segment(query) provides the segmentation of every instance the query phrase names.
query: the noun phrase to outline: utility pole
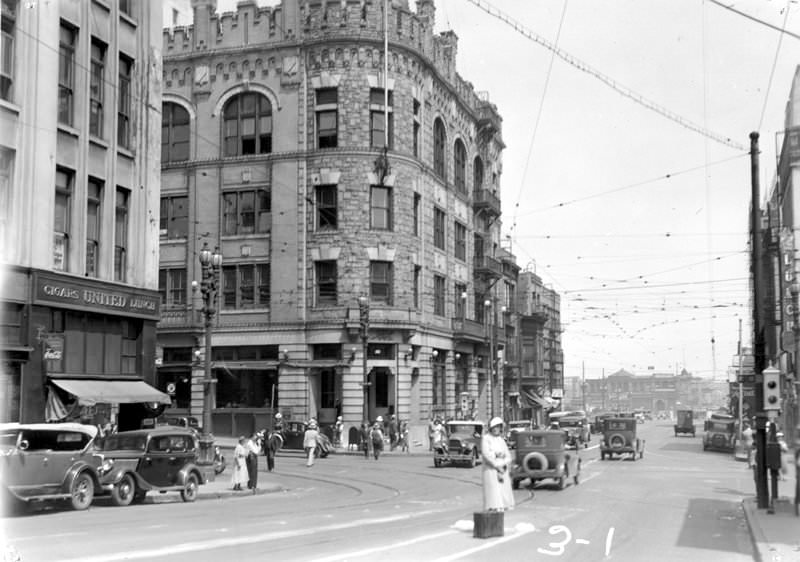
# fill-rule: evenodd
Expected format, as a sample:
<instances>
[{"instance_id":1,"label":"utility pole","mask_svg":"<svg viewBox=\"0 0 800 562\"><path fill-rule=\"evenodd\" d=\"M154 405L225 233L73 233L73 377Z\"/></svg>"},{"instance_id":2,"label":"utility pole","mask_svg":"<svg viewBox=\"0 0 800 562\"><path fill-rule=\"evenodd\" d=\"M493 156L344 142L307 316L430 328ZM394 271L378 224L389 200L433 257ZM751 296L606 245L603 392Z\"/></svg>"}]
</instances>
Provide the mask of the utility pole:
<instances>
[{"instance_id":1,"label":"utility pole","mask_svg":"<svg viewBox=\"0 0 800 562\"><path fill-rule=\"evenodd\" d=\"M586 362L582 361L582 381L581 385L582 397L582 401L583 411L586 412L586 394L585 371L585 363Z\"/></svg>"},{"instance_id":2,"label":"utility pole","mask_svg":"<svg viewBox=\"0 0 800 562\"><path fill-rule=\"evenodd\" d=\"M765 509L769 507L766 466L766 440L767 418L764 411L763 372L766 364L764 335L762 323L763 288L761 216L760 205L758 142L759 134L755 132L750 132L751 185L751 239L753 288L753 344L755 383L756 423L755 439L756 451L756 460L755 483L758 508Z\"/></svg>"},{"instance_id":3,"label":"utility pole","mask_svg":"<svg viewBox=\"0 0 800 562\"><path fill-rule=\"evenodd\" d=\"M366 423L370 423L369 414L369 381L367 369L368 336L369 324L369 301L368 297L363 296L358 298L359 310L360 332L362 343L362 367L363 379L362 383L363 389L363 403L362 420Z\"/></svg>"},{"instance_id":4,"label":"utility pole","mask_svg":"<svg viewBox=\"0 0 800 562\"><path fill-rule=\"evenodd\" d=\"M605 373L604 375L605 370L603 367L602 371L601 388L602 396L601 409L605 414L605 402L606 390Z\"/></svg>"}]
</instances>

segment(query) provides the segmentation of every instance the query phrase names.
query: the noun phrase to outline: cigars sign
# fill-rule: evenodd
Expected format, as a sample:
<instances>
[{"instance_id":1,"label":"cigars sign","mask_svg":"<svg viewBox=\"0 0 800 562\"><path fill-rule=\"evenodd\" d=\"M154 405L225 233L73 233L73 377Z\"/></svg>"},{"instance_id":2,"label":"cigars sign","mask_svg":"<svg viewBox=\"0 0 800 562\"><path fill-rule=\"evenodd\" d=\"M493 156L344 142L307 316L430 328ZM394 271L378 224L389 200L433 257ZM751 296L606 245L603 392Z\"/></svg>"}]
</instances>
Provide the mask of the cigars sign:
<instances>
[{"instance_id":1,"label":"cigars sign","mask_svg":"<svg viewBox=\"0 0 800 562\"><path fill-rule=\"evenodd\" d=\"M101 283L44 274L37 274L35 282L35 300L37 304L47 304L76 309L129 316L158 320L160 298L156 291L130 289Z\"/></svg>"}]
</instances>

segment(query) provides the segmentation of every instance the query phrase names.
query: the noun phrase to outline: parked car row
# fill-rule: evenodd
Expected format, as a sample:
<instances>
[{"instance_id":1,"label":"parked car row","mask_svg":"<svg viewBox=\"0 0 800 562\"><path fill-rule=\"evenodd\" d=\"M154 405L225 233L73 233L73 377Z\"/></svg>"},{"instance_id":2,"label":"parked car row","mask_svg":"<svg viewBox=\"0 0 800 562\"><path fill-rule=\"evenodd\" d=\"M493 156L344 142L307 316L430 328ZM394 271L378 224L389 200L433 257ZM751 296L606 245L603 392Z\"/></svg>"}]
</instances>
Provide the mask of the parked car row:
<instances>
[{"instance_id":1,"label":"parked car row","mask_svg":"<svg viewBox=\"0 0 800 562\"><path fill-rule=\"evenodd\" d=\"M95 497L108 496L113 504L123 506L142 501L148 492L179 491L184 501L191 502L197 498L199 486L207 482L207 471L214 468L198 465L198 441L196 432L189 428L166 426L116 433L104 438L101 443L95 439L98 431L94 426L72 423L46 424L0 424L0 486L9 503L25 503L65 499L74 510L88 509Z\"/></svg>"}]
</instances>

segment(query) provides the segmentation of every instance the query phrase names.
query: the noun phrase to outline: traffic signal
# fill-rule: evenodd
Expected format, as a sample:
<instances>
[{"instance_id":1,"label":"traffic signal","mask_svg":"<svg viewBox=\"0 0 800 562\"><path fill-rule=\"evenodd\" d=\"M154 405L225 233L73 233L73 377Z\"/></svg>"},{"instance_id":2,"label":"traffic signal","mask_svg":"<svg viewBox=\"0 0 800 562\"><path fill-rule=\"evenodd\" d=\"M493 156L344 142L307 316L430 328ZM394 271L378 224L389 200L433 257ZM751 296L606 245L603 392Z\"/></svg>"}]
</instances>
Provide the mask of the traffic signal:
<instances>
[{"instance_id":1,"label":"traffic signal","mask_svg":"<svg viewBox=\"0 0 800 562\"><path fill-rule=\"evenodd\" d=\"M763 370L763 395L764 401L763 406L764 410L779 410L781 400L780 377L780 371L772 367Z\"/></svg>"},{"instance_id":2,"label":"traffic signal","mask_svg":"<svg viewBox=\"0 0 800 562\"><path fill-rule=\"evenodd\" d=\"M364 336L366 336L368 330L369 324L369 301L365 298L360 298L359 301L359 316L360 328Z\"/></svg>"}]
</instances>

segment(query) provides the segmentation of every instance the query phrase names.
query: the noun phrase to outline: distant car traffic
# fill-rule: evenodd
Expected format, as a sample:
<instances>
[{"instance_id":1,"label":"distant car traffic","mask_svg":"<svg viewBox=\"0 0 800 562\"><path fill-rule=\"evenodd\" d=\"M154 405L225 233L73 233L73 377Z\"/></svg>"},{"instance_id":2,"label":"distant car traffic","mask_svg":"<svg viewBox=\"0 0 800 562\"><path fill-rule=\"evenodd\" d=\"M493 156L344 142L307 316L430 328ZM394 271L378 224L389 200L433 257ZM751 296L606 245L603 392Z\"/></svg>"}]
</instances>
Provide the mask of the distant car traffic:
<instances>
[{"instance_id":1,"label":"distant car traffic","mask_svg":"<svg viewBox=\"0 0 800 562\"><path fill-rule=\"evenodd\" d=\"M694 413L692 410L684 409L680 409L676 411L677 420L674 428L675 437L679 434L690 434L695 438L696 430L694 423Z\"/></svg>"},{"instance_id":2,"label":"distant car traffic","mask_svg":"<svg viewBox=\"0 0 800 562\"><path fill-rule=\"evenodd\" d=\"M514 436L516 442L515 451L515 461L512 466L510 473L512 480L512 488L518 488L520 482L526 478L530 479L531 487L536 482L543 479L554 479L560 489L565 488L569 479L572 479L575 485L579 484L581 465L581 460L577 450L573 451L568 450L567 436L562 430L534 430L517 432Z\"/></svg>"},{"instance_id":3,"label":"distant car traffic","mask_svg":"<svg viewBox=\"0 0 800 562\"><path fill-rule=\"evenodd\" d=\"M703 451L711 449L731 452L735 452L736 442L736 419L734 416L719 414L712 414L710 418L705 423L705 431L703 437Z\"/></svg>"},{"instance_id":4,"label":"distant car traffic","mask_svg":"<svg viewBox=\"0 0 800 562\"><path fill-rule=\"evenodd\" d=\"M95 454L93 443L98 431L96 427L77 423L33 424L6 423L0 425L0 486L13 502L24 502L66 500L74 510L86 510L91 504L99 484L98 474L101 464L101 458Z\"/></svg>"},{"instance_id":5,"label":"distant car traffic","mask_svg":"<svg viewBox=\"0 0 800 562\"><path fill-rule=\"evenodd\" d=\"M196 433L193 429L170 426L160 426L155 428L122 432L105 437L101 451L102 461L100 472L101 487L104 493L109 494L113 503L119 507L143 501L148 491L179 491L184 502L193 502L197 497L200 485L206 483L203 472L197 464L198 442Z\"/></svg>"},{"instance_id":6,"label":"distant car traffic","mask_svg":"<svg viewBox=\"0 0 800 562\"><path fill-rule=\"evenodd\" d=\"M641 459L644 455L645 441L636 436L637 420L631 416L624 418L609 418L605 420L603 436L600 446L601 460L605 460L606 457L613 459L615 455L630 455L630 458L635 461L637 457Z\"/></svg>"}]
</instances>

